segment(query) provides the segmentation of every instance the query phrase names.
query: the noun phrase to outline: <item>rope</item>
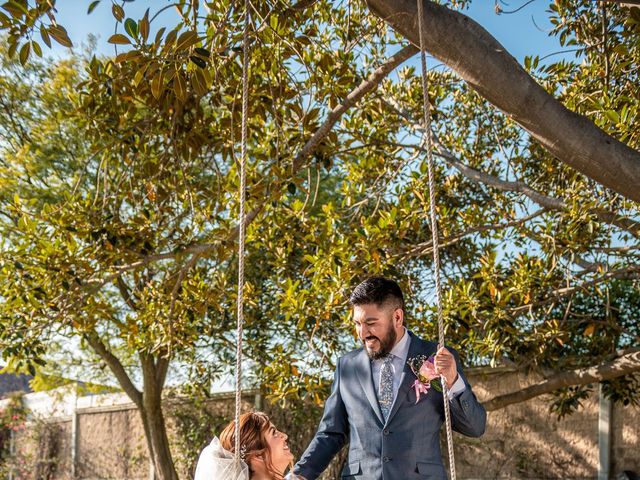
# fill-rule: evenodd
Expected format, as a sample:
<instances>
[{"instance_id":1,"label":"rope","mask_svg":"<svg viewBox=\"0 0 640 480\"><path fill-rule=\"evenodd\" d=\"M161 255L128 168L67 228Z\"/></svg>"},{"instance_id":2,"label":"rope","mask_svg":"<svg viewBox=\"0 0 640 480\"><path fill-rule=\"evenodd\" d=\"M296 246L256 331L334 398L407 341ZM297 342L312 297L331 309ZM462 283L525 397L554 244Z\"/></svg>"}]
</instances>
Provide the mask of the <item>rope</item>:
<instances>
[{"instance_id":1,"label":"rope","mask_svg":"<svg viewBox=\"0 0 640 480\"><path fill-rule=\"evenodd\" d=\"M428 85L426 55L424 44L424 33L423 0L417 0L417 5L419 24L420 54L421 60L422 76L424 127L424 135L426 143L427 158L431 229L432 237L434 270L438 323L438 349L445 346L445 339L440 276L440 264L437 221L434 170L434 163L432 151L433 145L431 127L431 110L428 95ZM446 379L441 376L445 417L445 423L451 480L456 480L455 462L453 446L450 409L447 391Z\"/></svg>"},{"instance_id":2,"label":"rope","mask_svg":"<svg viewBox=\"0 0 640 480\"><path fill-rule=\"evenodd\" d=\"M248 99L249 42L250 6L249 0L245 0L245 15L243 31L243 56L242 79L242 114L241 137L240 179L239 222L238 267L237 302L237 320L236 335L237 341L235 379L235 454L236 470L240 472L241 453L240 436L241 386L242 350L243 324L244 317L243 302L244 278L244 263L246 227L245 218L245 206L247 143Z\"/></svg>"}]
</instances>

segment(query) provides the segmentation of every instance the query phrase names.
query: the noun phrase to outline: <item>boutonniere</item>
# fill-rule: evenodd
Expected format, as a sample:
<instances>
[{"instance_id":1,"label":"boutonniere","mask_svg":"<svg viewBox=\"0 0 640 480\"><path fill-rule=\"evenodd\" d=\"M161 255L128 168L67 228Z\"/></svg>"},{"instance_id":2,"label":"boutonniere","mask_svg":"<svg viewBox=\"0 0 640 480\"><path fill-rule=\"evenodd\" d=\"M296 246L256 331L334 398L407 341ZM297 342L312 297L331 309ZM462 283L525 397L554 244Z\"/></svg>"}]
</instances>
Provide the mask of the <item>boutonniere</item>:
<instances>
[{"instance_id":1,"label":"boutonniere","mask_svg":"<svg viewBox=\"0 0 640 480\"><path fill-rule=\"evenodd\" d=\"M435 355L427 356L421 355L408 360L407 363L417 378L412 386L416 393L416 405L420 398L421 394L427 394L430 388L433 387L437 392L442 392L442 387L440 381L440 375L436 372L434 360Z\"/></svg>"}]
</instances>

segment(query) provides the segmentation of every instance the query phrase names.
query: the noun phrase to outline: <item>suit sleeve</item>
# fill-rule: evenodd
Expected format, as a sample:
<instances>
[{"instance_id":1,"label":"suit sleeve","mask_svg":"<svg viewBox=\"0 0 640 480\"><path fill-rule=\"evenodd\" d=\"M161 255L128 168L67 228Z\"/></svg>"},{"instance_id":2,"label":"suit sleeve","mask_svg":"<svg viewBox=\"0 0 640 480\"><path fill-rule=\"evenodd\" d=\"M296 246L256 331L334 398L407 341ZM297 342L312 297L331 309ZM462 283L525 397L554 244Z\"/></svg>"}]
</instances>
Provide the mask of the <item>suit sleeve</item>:
<instances>
[{"instance_id":1,"label":"suit sleeve","mask_svg":"<svg viewBox=\"0 0 640 480\"><path fill-rule=\"evenodd\" d=\"M452 424L452 428L457 432L470 437L479 437L483 435L486 427L486 412L483 406L478 401L463 373L458 354L453 348L451 350L456 360L458 373L465 383L466 389L460 394L455 396L450 402L450 408Z\"/></svg>"},{"instance_id":2,"label":"suit sleeve","mask_svg":"<svg viewBox=\"0 0 640 480\"><path fill-rule=\"evenodd\" d=\"M294 468L294 474L303 476L306 480L314 480L321 475L333 458L347 442L349 434L349 428L346 410L340 394L340 360L336 369L330 396L326 400L322 418L315 436Z\"/></svg>"}]
</instances>

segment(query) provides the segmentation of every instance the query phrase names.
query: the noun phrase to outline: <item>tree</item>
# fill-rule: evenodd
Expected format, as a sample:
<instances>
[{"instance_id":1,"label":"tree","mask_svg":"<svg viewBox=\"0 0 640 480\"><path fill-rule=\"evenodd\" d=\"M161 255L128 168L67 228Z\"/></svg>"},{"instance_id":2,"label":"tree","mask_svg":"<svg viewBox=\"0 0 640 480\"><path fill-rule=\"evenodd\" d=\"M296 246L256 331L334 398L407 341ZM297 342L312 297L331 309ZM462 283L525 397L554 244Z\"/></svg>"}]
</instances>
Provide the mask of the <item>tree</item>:
<instances>
[{"instance_id":1,"label":"tree","mask_svg":"<svg viewBox=\"0 0 640 480\"><path fill-rule=\"evenodd\" d=\"M481 95L516 121L553 155L593 179L632 200L640 201L640 194L636 187L640 182L640 153L598 128L587 118L573 112L546 92L490 34L474 21L460 13L426 0L424 4L425 38L425 48L437 58L447 64ZM419 34L417 26L417 3L412 0L399 0L390 2L383 0L368 0L368 4L375 13L390 23L398 32L406 37L415 45L419 45ZM561 5L566 2L556 2Z\"/></svg>"},{"instance_id":2,"label":"tree","mask_svg":"<svg viewBox=\"0 0 640 480\"><path fill-rule=\"evenodd\" d=\"M197 32L200 10L185 2L179 7L183 22L171 29L161 28L152 34L149 12L137 21L126 17L121 7L114 4L113 15L127 33L112 35L110 42L131 47L112 59L74 59L49 68L29 56L39 52L31 31L37 24L43 39L71 44L62 26L41 19L51 6L45 1L30 9L26 2L4 5L14 23L5 14L0 20L11 23L2 75L3 87L3 237L0 284L3 303L0 335L3 355L17 369L51 365L51 344L77 341L94 362L108 369L140 411L149 452L159 479L176 478L168 443L161 400L171 362L189 366L202 381L216 371L216 362L227 366L235 348L233 306L235 301L236 165L234 158L240 126L238 45L242 13L224 6L210 11L206 36ZM249 220L262 211L276 215L284 208L291 217L300 206L295 196L309 169L332 177L329 154L338 138L329 127L413 51L407 48L361 80L352 52L328 53L325 38L340 38L344 45L375 27L365 20L350 32L322 32L318 25L345 15L344 7L327 3L319 16L293 7L273 11L268 3L257 8L251 82L249 202L255 208ZM248 237L257 247L248 263L246 346L258 362L281 354L288 329L301 336L291 318L275 324L268 316L281 301L282 284L268 274L284 253L277 249L256 229ZM315 102L334 106L330 122L319 122L320 109L308 104L310 94ZM265 299L265 304L253 304L252 295ZM18 51L20 64L7 58ZM267 298L268 291L278 291L276 298ZM277 232L285 242L292 236ZM267 61L274 52L279 62Z\"/></svg>"},{"instance_id":3,"label":"tree","mask_svg":"<svg viewBox=\"0 0 640 480\"><path fill-rule=\"evenodd\" d=\"M112 9L120 32L110 42L128 48L116 56L46 68L31 59L35 28L64 44L70 42L61 26L50 22L48 2L39 1L34 8L17 1L0 20L9 31L8 44L26 68L6 60L3 93L3 237L0 285L3 299L1 340L4 356L27 365L42 363L53 340L75 338L106 365L140 410L159 479L175 478L163 425L161 395L170 364L186 364L204 378L211 363L230 364L234 348L233 315L237 222L237 175L234 157L239 138L240 82L239 52L242 12L225 3L211 5L203 24L197 2L180 2L182 25L152 33L151 15L129 20L117 3ZM257 364L259 380L275 399L310 398L321 403L335 354L354 344L344 296L364 274L382 273L399 277L409 295L413 329L433 337L431 230L428 220L429 199L420 123L422 103L420 80L412 66L397 69L418 50L392 35L361 3L303 2L292 4L262 2L254 6L251 76L246 354ZM530 135L450 70L431 70L428 76L436 142L438 199L448 339L462 351L466 364L507 363L548 377L533 393L556 392L555 410L566 413L592 381L604 381L612 398L633 402L637 395L638 295L637 240L640 230L637 204L594 182L545 151L546 139ZM557 2L550 12L558 27L553 33L579 49L577 60L547 63L533 56L524 65L549 95L511 67L540 98L561 103L597 123L599 138L617 138L622 157L638 146L636 16L612 4L604 14L594 4ZM466 20L458 13L428 4L429 22L441 17ZM493 406L524 398L493 399ZM469 29L492 45L477 27Z\"/></svg>"}]
</instances>

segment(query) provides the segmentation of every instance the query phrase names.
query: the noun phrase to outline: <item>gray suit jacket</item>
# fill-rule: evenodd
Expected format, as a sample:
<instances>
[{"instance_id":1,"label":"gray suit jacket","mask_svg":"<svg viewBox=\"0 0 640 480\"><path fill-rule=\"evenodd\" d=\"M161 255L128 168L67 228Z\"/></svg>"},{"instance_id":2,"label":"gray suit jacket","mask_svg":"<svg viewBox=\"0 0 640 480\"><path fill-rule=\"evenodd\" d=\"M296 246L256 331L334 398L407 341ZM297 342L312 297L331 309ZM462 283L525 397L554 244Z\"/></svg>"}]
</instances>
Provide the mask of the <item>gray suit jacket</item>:
<instances>
[{"instance_id":1,"label":"gray suit jacket","mask_svg":"<svg viewBox=\"0 0 640 480\"><path fill-rule=\"evenodd\" d=\"M443 394L432 389L416 403L416 393L411 387L416 378L409 366L405 365L402 378L394 404L386 423L380 410L371 375L371 363L366 352L362 348L347 354L339 359L330 396L326 401L323 416L316 435L295 467L294 473L304 476L308 480L314 480L325 470L332 459L345 444L349 444L348 460L342 474L343 479L372 480L446 479L440 448L439 433L444 420ZM486 412L473 393L470 386L463 377L457 353L453 352L458 365L458 372L465 382L466 389L450 402L453 430L473 438L484 434L486 420ZM437 344L423 340L409 332L411 338L408 359L423 355L429 356L436 352Z\"/></svg>"}]
</instances>

